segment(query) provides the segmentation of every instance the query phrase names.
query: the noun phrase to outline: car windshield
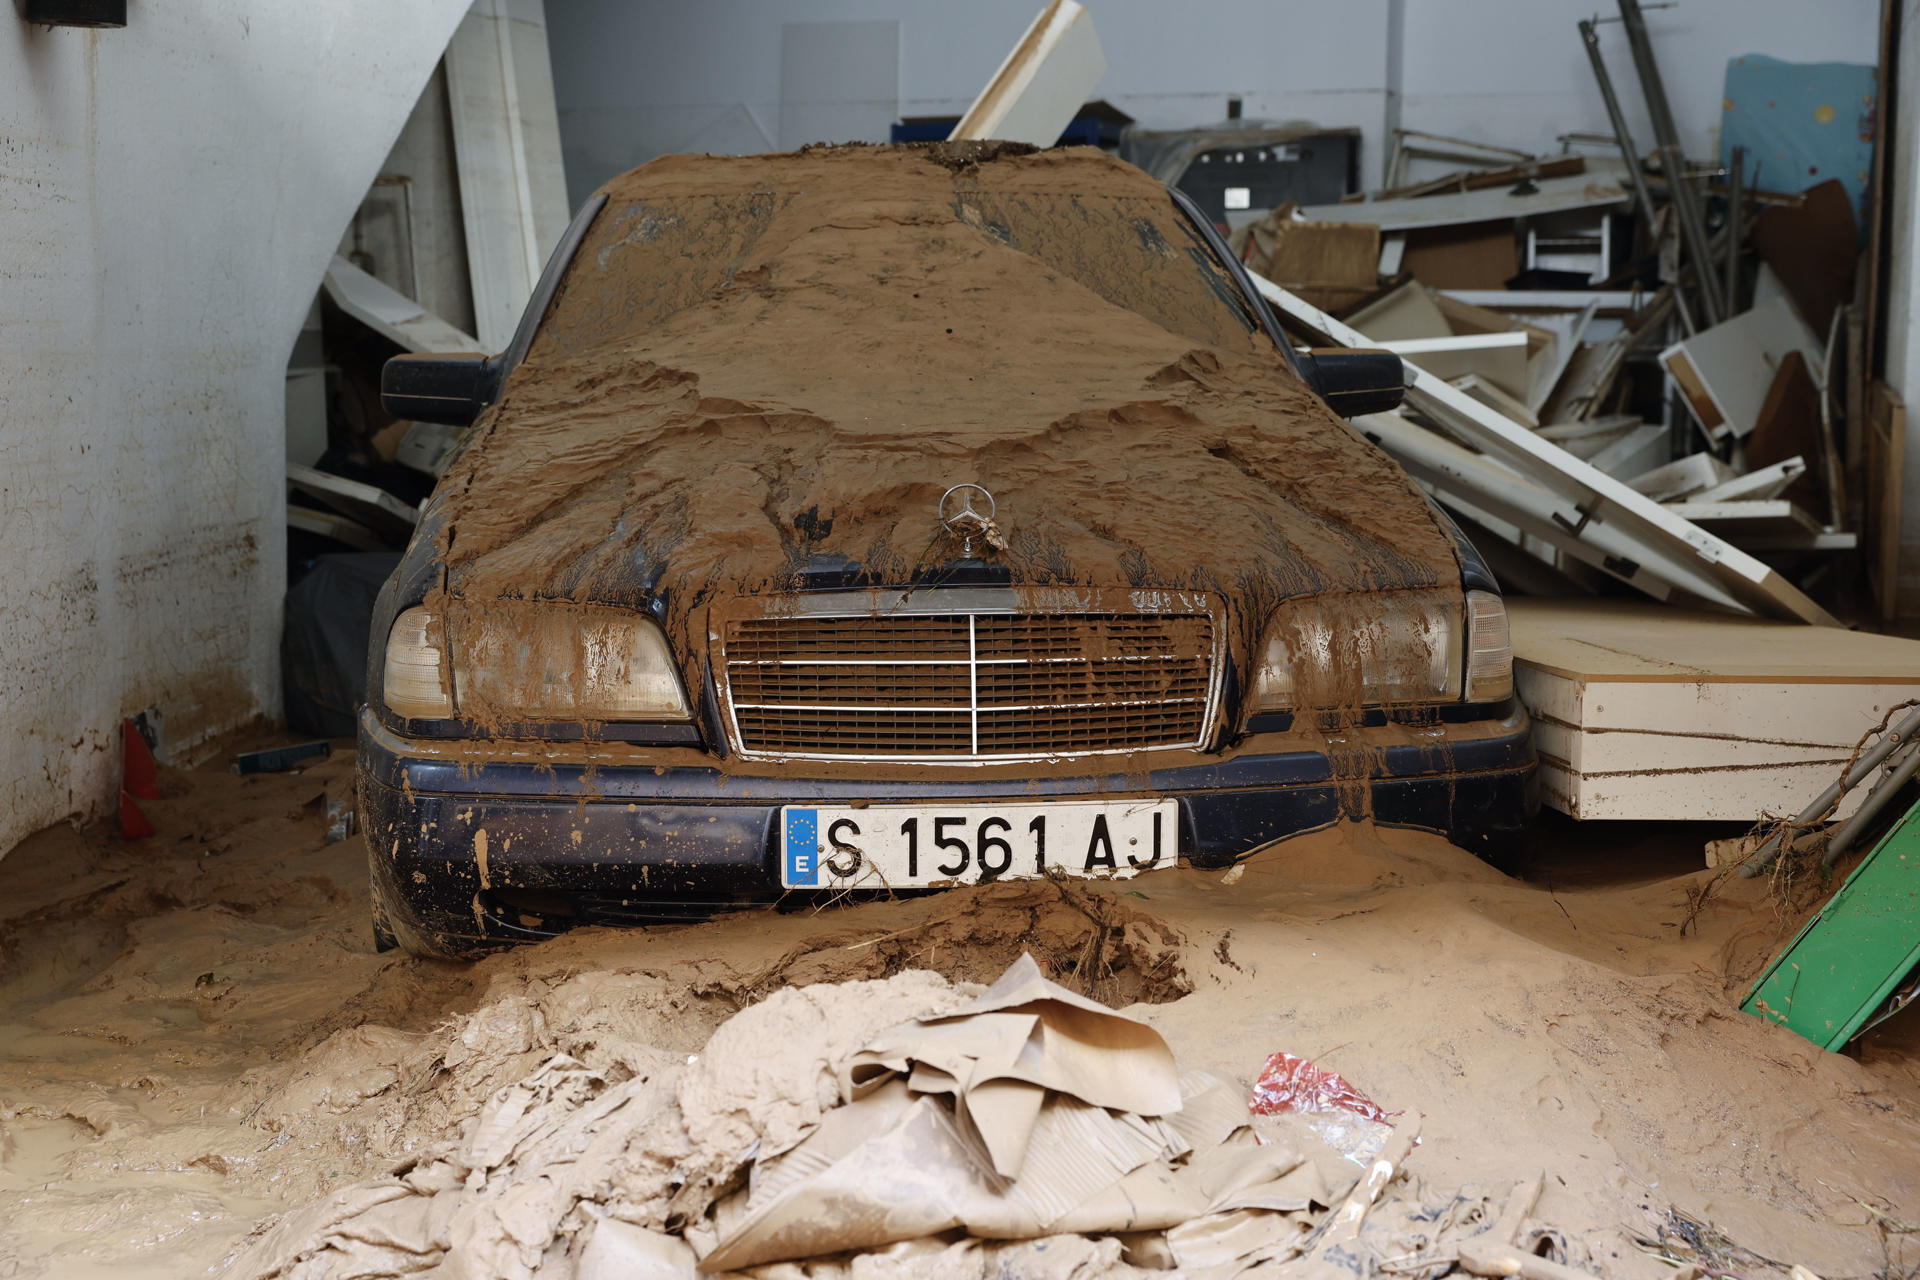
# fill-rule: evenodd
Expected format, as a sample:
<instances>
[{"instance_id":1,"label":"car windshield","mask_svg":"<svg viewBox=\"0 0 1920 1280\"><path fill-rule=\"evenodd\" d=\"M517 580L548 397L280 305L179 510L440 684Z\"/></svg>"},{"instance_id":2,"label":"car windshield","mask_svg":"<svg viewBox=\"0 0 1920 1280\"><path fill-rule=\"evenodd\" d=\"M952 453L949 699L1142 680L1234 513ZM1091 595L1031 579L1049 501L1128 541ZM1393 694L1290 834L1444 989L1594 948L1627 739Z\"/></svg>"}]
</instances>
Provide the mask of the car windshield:
<instances>
[{"instance_id":1,"label":"car windshield","mask_svg":"<svg viewBox=\"0 0 1920 1280\"><path fill-rule=\"evenodd\" d=\"M1246 298L1169 194L1143 178L1123 192L1002 189L961 181L937 191L875 198L850 183L844 201L822 200L817 191L757 186L750 190L613 198L597 217L563 282L537 341L545 356L569 356L611 344L641 349L682 312L721 300L737 288L813 287L823 314L846 302L865 309L862 290L883 291L889 270L914 283L916 300L957 302L961 293L984 285L970 267L995 247L1025 255L1051 280L1068 282L1192 344L1242 352L1265 341ZM892 241L891 261L855 261L870 255L856 243L863 228ZM838 235L837 253L818 251L823 223Z\"/></svg>"}]
</instances>

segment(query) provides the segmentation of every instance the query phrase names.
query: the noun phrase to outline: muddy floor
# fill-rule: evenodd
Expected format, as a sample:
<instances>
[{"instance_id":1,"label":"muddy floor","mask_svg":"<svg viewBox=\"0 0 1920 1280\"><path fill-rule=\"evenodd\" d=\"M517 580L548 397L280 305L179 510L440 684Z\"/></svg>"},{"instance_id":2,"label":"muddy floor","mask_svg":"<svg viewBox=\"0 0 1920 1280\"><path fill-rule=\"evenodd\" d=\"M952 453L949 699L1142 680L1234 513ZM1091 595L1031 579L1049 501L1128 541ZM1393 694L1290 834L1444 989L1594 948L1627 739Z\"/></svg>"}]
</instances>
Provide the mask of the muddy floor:
<instances>
[{"instance_id":1,"label":"muddy floor","mask_svg":"<svg viewBox=\"0 0 1920 1280\"><path fill-rule=\"evenodd\" d=\"M1284 843L1226 874L1174 871L1085 891L1022 883L842 909L769 913L650 933L587 932L466 966L372 951L361 841L325 842L325 797L350 797L353 760L346 751L300 773L242 780L216 767L164 777L165 798L146 804L160 835L128 844L103 829L44 831L11 852L0 910L0 1276L153 1277L213 1274L281 1213L455 1135L486 1098L560 1049L588 1059L699 1051L719 1022L779 986L925 970L986 982L1026 949L1059 981L1136 1012L1162 1031L1183 1064L1245 1082L1280 1048L1338 1070L1390 1109L1422 1113L1424 1142L1406 1168L1430 1186L1504 1185L1536 1168L1548 1171L1540 1207L1599 1275L1648 1279L1673 1272L1645 1243L1709 1224L1722 1271L1753 1278L1799 1262L1824 1277L1914 1277L1920 1264L1920 1018L1903 1014L1850 1056L1829 1055L1737 1011L1738 994L1798 921L1757 883L1725 883L1701 906L1698 843L1687 833L1550 827L1523 880L1511 880L1433 837L1351 825Z\"/></svg>"}]
</instances>

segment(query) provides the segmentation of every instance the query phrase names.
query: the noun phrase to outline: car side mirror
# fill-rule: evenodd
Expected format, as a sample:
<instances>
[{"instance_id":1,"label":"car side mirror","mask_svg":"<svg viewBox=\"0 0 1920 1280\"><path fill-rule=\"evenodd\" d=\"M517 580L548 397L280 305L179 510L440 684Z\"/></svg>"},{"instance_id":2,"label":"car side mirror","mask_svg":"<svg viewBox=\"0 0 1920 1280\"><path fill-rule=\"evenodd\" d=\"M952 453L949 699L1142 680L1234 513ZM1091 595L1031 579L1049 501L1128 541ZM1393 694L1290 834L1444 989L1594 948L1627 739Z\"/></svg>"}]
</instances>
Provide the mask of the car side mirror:
<instances>
[{"instance_id":1,"label":"car side mirror","mask_svg":"<svg viewBox=\"0 0 1920 1280\"><path fill-rule=\"evenodd\" d=\"M1297 356L1302 375L1312 389L1340 416L1347 418L1392 410L1401 404L1404 393L1405 373L1401 357L1389 351L1344 348L1316 348Z\"/></svg>"},{"instance_id":2,"label":"car side mirror","mask_svg":"<svg viewBox=\"0 0 1920 1280\"><path fill-rule=\"evenodd\" d=\"M504 368L502 358L475 353L428 354L403 354L390 358L382 368L381 400L384 410L397 418L462 426L470 425L498 396Z\"/></svg>"}]
</instances>

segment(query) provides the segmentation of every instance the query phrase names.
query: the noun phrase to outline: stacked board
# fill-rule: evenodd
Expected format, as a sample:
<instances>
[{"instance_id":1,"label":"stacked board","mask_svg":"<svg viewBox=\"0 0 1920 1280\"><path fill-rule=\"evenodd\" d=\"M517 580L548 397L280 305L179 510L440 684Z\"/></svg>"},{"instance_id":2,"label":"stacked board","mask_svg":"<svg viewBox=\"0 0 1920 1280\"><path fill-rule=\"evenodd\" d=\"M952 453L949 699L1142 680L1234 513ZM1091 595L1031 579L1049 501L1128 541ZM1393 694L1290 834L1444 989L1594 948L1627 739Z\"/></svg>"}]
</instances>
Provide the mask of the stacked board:
<instances>
[{"instance_id":1,"label":"stacked board","mask_svg":"<svg viewBox=\"0 0 1920 1280\"><path fill-rule=\"evenodd\" d=\"M1578 819L1749 820L1795 814L1839 776L1857 741L1895 706L1920 695L1920 641L1620 600L1510 599L1517 692L1533 717L1546 803ZM1864 786L1842 805L1843 816L1865 791Z\"/></svg>"}]
</instances>

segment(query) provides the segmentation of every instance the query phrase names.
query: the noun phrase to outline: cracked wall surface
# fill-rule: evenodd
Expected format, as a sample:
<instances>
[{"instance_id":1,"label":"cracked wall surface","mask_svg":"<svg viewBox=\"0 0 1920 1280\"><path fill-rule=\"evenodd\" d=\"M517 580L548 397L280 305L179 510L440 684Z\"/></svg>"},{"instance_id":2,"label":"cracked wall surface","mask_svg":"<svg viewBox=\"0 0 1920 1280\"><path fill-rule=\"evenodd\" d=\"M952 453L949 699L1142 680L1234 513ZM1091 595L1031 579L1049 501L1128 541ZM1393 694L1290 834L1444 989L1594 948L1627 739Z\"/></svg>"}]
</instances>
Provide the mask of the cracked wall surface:
<instances>
[{"instance_id":1,"label":"cracked wall surface","mask_svg":"<svg viewBox=\"0 0 1920 1280\"><path fill-rule=\"evenodd\" d=\"M222 730L278 708L277 647L284 579L283 380L288 354L332 251L468 5L465 0L329 0L299 7L262 0L205 0L191 6L132 5L124 30L49 29L1 19L0 26L0 380L0 814L0 852L42 825L101 814L117 797L120 718L151 706L162 714L167 748L185 755Z\"/></svg>"}]
</instances>

